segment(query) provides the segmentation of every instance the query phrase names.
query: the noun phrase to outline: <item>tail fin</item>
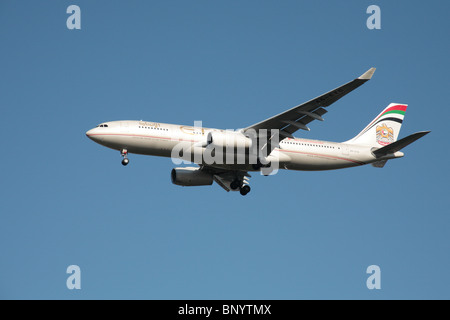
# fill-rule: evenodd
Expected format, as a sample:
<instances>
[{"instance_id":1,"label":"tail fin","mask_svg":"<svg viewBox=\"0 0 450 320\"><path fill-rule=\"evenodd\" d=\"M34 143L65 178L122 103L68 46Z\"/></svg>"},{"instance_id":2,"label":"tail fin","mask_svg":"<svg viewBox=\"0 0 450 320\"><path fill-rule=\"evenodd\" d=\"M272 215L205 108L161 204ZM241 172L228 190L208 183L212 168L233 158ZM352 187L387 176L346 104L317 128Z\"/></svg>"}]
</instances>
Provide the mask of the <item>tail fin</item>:
<instances>
[{"instance_id":1,"label":"tail fin","mask_svg":"<svg viewBox=\"0 0 450 320\"><path fill-rule=\"evenodd\" d=\"M405 104L392 103L386 108L354 138L345 143L364 145L375 147L383 147L397 141L397 140L407 107L408 106Z\"/></svg>"}]
</instances>

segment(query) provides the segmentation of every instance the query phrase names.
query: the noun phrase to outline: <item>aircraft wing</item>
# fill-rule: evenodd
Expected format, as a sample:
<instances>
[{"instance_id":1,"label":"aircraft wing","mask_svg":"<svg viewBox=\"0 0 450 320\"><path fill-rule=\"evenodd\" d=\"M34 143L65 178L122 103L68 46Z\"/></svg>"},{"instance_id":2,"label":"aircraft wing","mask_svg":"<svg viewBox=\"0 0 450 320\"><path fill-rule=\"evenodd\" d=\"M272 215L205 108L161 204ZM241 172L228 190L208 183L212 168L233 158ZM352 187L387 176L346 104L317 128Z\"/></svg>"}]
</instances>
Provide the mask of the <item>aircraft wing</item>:
<instances>
[{"instance_id":1,"label":"aircraft wing","mask_svg":"<svg viewBox=\"0 0 450 320\"><path fill-rule=\"evenodd\" d=\"M214 181L226 191L228 192L232 190L231 186L230 186L232 182L236 179L242 181L243 185L249 184L250 173L249 175L247 171L240 171L221 169L216 168L208 166L202 165L200 169L212 173ZM237 191L239 190L234 190Z\"/></svg>"},{"instance_id":2,"label":"aircraft wing","mask_svg":"<svg viewBox=\"0 0 450 320\"><path fill-rule=\"evenodd\" d=\"M344 96L357 88L372 78L376 68L371 68L361 76L353 80L312 100L296 106L286 111L243 129L244 133L252 129L257 132L262 129L271 130L275 129L279 130L279 140L289 137L292 138L292 134L298 130L301 129L309 131L307 124L315 120L323 121L322 116L328 111L324 108L332 104ZM270 137L267 155L276 147L276 145L270 146Z\"/></svg>"}]
</instances>

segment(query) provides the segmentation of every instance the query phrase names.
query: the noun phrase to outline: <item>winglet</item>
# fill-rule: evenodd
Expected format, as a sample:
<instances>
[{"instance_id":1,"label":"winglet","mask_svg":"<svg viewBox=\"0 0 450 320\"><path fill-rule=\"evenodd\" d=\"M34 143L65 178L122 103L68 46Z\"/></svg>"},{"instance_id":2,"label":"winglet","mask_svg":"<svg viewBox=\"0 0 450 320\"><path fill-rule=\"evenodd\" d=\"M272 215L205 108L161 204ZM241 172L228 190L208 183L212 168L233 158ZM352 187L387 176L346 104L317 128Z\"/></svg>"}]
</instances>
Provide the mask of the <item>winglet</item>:
<instances>
[{"instance_id":1,"label":"winglet","mask_svg":"<svg viewBox=\"0 0 450 320\"><path fill-rule=\"evenodd\" d=\"M358 79L363 80L370 80L372 77L376 69L377 68L372 68L370 69L358 78Z\"/></svg>"}]
</instances>

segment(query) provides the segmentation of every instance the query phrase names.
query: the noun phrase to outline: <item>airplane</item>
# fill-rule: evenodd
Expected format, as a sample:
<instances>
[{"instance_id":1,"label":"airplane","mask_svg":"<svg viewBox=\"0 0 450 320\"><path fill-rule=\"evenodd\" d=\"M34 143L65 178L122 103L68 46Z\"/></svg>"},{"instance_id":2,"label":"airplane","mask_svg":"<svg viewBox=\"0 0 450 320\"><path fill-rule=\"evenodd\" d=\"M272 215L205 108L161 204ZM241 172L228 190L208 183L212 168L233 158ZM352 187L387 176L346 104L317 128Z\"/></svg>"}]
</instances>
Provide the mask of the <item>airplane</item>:
<instances>
[{"instance_id":1,"label":"airplane","mask_svg":"<svg viewBox=\"0 0 450 320\"><path fill-rule=\"evenodd\" d=\"M171 157L174 163L189 162L199 166L193 167L177 167L171 170L171 183L182 186L199 186L212 185L214 181L226 191L238 191L244 196L250 192L249 180L251 176L249 172L260 172L265 175L271 175L279 169L312 171L341 169L369 164L378 168L383 168L388 160L400 158L405 155L400 150L429 133L431 131L421 131L397 140L407 107L407 104L391 103L356 136L344 143L297 138L292 135L298 130L310 131L308 124L314 120L323 121L323 115L327 112L326 108L371 79L376 69L371 68L359 77L320 96L267 119L244 128L235 130L223 130L203 127L198 125L190 126L143 121L116 121L104 122L86 132L87 137L99 144L121 152L123 166L127 166L129 162L128 154L138 154L165 157Z\"/></svg>"}]
</instances>

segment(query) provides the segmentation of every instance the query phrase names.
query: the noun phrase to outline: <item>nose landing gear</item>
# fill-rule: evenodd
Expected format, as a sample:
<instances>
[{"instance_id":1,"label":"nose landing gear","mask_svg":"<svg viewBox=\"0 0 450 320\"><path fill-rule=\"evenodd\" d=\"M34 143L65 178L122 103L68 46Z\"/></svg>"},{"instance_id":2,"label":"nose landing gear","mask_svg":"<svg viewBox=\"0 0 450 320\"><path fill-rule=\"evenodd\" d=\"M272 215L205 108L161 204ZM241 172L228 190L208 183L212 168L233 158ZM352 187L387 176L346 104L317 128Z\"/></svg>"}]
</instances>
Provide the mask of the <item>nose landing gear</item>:
<instances>
[{"instance_id":1,"label":"nose landing gear","mask_svg":"<svg viewBox=\"0 0 450 320\"><path fill-rule=\"evenodd\" d=\"M128 152L126 149L123 149L121 152L122 158L123 156L122 165L124 166L128 165L129 161L128 156L127 158Z\"/></svg>"}]
</instances>

